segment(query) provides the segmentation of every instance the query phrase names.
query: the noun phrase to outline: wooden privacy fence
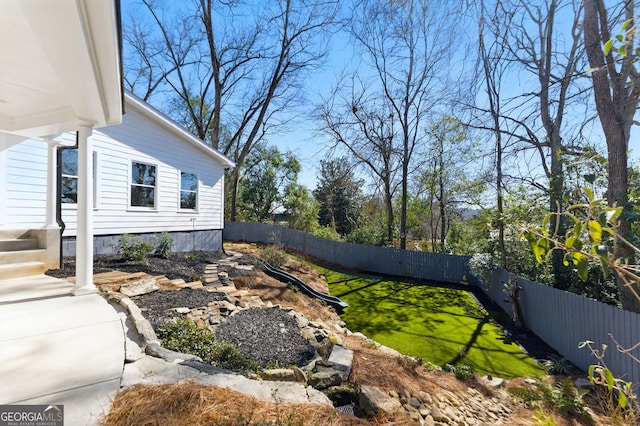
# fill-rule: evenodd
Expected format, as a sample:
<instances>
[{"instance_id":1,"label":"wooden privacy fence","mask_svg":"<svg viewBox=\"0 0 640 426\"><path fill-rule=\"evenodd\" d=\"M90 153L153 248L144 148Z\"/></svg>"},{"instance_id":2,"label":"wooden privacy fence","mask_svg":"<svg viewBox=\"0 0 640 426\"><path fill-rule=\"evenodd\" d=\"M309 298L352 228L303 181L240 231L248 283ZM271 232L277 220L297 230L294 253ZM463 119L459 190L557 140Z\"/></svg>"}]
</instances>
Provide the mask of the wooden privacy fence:
<instances>
[{"instance_id":1,"label":"wooden privacy fence","mask_svg":"<svg viewBox=\"0 0 640 426\"><path fill-rule=\"evenodd\" d=\"M526 326L533 332L567 359L584 371L597 361L587 348L578 349L579 342L589 340L594 342L594 347L600 350L602 343L610 346L606 353L605 362L615 375L640 384L640 364L616 349L610 334L626 349L640 343L640 314L618 309L609 305L518 277L513 276L504 270L495 271L486 285L470 273L468 265L469 257L376 247L331 241L277 225L232 222L225 223L224 240L272 244L279 244L330 263L367 272L460 284L464 279L471 285L478 286L496 303L512 316L512 305L504 300L503 285L510 279L516 280L521 288L520 301ZM629 353L640 359L640 346Z\"/></svg>"}]
</instances>

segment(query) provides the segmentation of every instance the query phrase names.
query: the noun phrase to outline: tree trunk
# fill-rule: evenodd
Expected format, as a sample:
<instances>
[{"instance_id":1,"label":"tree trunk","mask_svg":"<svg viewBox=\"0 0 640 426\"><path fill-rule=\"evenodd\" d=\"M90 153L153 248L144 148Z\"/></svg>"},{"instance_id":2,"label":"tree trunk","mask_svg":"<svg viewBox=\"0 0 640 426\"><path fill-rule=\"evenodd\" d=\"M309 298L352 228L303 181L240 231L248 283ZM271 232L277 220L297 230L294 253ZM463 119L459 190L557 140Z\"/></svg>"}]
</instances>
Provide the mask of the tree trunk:
<instances>
[{"instance_id":1,"label":"tree trunk","mask_svg":"<svg viewBox=\"0 0 640 426\"><path fill-rule=\"evenodd\" d=\"M624 238L628 238L631 229L628 220L631 209L628 202L628 162L627 153L630 130L640 94L640 81L633 81L634 58L629 56L619 58L620 72L616 67L618 61L610 51L606 56L601 46L612 37L609 32L607 13L603 0L584 0L584 34L586 50L590 65L594 69L592 77L596 107L606 140L608 153L608 182L606 198L610 206L621 206L624 210L617 223L617 234ZM618 278L619 299L624 309L640 313L640 302L622 280ZM634 263L633 252L628 248L617 244L614 254L617 258L623 258L630 263ZM634 1L627 1L624 10L626 19L634 19ZM625 39L628 52L634 52L634 36L629 34ZM639 285L635 284L637 290Z\"/></svg>"},{"instance_id":2,"label":"tree trunk","mask_svg":"<svg viewBox=\"0 0 640 426\"><path fill-rule=\"evenodd\" d=\"M393 227L394 223L393 202L391 192L391 183L388 179L384 181L385 193L385 202L387 214L387 243L393 243Z\"/></svg>"}]
</instances>

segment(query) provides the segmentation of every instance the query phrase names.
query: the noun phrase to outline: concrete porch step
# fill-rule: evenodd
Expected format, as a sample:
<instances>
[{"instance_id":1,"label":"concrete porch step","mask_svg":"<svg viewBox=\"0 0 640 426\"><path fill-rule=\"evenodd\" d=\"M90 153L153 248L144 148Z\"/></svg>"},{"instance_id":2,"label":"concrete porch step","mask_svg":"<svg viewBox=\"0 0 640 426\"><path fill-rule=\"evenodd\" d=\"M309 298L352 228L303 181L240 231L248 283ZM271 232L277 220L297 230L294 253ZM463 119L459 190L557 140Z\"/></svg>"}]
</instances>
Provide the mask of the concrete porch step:
<instances>
[{"instance_id":1,"label":"concrete porch step","mask_svg":"<svg viewBox=\"0 0 640 426\"><path fill-rule=\"evenodd\" d=\"M38 249L38 240L34 238L0 238L0 252L11 251L16 251Z\"/></svg>"},{"instance_id":2,"label":"concrete porch step","mask_svg":"<svg viewBox=\"0 0 640 426\"><path fill-rule=\"evenodd\" d=\"M0 264L0 280L7 279L31 276L44 274L45 270L44 262L32 261L24 262L6 264Z\"/></svg>"},{"instance_id":3,"label":"concrete porch step","mask_svg":"<svg viewBox=\"0 0 640 426\"><path fill-rule=\"evenodd\" d=\"M43 261L46 255L46 250L42 249L29 249L31 250L8 251L0 250L0 265L4 264L15 263L39 261Z\"/></svg>"}]
</instances>

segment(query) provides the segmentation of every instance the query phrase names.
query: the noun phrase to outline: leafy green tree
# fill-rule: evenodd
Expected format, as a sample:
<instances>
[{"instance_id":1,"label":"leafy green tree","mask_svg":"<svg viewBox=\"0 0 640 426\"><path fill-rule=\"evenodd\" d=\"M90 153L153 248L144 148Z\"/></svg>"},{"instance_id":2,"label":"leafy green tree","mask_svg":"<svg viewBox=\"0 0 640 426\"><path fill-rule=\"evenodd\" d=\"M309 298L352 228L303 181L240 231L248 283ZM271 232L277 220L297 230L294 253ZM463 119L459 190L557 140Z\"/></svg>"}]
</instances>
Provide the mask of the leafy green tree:
<instances>
[{"instance_id":1,"label":"leafy green tree","mask_svg":"<svg viewBox=\"0 0 640 426\"><path fill-rule=\"evenodd\" d=\"M259 144L251 153L243 166L243 174L239 191L239 209L240 215L244 220L262 222L273 218L274 213L284 205L288 188L296 184L298 175L301 169L300 163L292 153L282 153L275 147L268 147Z\"/></svg>"},{"instance_id":2,"label":"leafy green tree","mask_svg":"<svg viewBox=\"0 0 640 426\"><path fill-rule=\"evenodd\" d=\"M428 150L425 154L423 164L416 187L417 197L423 204L427 213L426 220L423 226L431 241L431 247L433 251L439 251L445 245L446 237L453 221L460 215L461 209L477 204L480 197L486 190L486 186L483 180L473 177L474 164L478 158L478 150L477 143L468 136L466 128L457 118L447 115L431 123L427 131ZM466 153L462 157L459 153Z\"/></svg>"},{"instance_id":3,"label":"leafy green tree","mask_svg":"<svg viewBox=\"0 0 640 426\"><path fill-rule=\"evenodd\" d=\"M362 202L362 188L364 181L356 178L346 156L334 159L321 160L321 169L317 186L313 193L320 204L319 221L320 226L329 226L333 228L341 235L347 235L357 227L360 216L360 210Z\"/></svg>"},{"instance_id":4,"label":"leafy green tree","mask_svg":"<svg viewBox=\"0 0 640 426\"><path fill-rule=\"evenodd\" d=\"M312 195L306 187L297 183L293 183L286 188L284 206L290 228L310 233L312 233L314 229L318 227L318 218L320 207L320 203L316 201Z\"/></svg>"},{"instance_id":5,"label":"leafy green tree","mask_svg":"<svg viewBox=\"0 0 640 426\"><path fill-rule=\"evenodd\" d=\"M352 243L376 246L392 245L392 241L388 240L388 235L385 229L387 229L388 221L386 216L385 203L381 196L375 196L362 202L360 218L358 223L358 227L352 230L349 234L345 236L345 240Z\"/></svg>"}]
</instances>

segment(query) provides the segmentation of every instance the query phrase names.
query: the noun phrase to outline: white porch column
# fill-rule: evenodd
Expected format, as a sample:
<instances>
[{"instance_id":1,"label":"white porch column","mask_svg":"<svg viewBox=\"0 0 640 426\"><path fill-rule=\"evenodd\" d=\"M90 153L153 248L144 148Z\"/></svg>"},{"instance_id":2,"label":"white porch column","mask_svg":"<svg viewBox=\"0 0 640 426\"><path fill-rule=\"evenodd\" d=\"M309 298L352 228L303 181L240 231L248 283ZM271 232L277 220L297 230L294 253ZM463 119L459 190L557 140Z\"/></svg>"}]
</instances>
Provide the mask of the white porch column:
<instances>
[{"instance_id":1,"label":"white porch column","mask_svg":"<svg viewBox=\"0 0 640 426\"><path fill-rule=\"evenodd\" d=\"M5 151L2 146L0 141L0 200L6 200L6 185L4 181L4 170L5 166L4 163ZM6 202L3 201L0 205L0 229L5 223L5 206Z\"/></svg>"},{"instance_id":2,"label":"white porch column","mask_svg":"<svg viewBox=\"0 0 640 426\"><path fill-rule=\"evenodd\" d=\"M93 172L91 127L79 127L78 132L78 153L77 218L76 253L76 284L72 294L78 295L98 292L93 283Z\"/></svg>"},{"instance_id":3,"label":"white porch column","mask_svg":"<svg viewBox=\"0 0 640 426\"><path fill-rule=\"evenodd\" d=\"M51 140L47 140L48 148L47 184L46 213L46 223L45 228L50 229L57 229L58 227L56 215L57 207L57 153L56 148L58 144Z\"/></svg>"}]
</instances>

